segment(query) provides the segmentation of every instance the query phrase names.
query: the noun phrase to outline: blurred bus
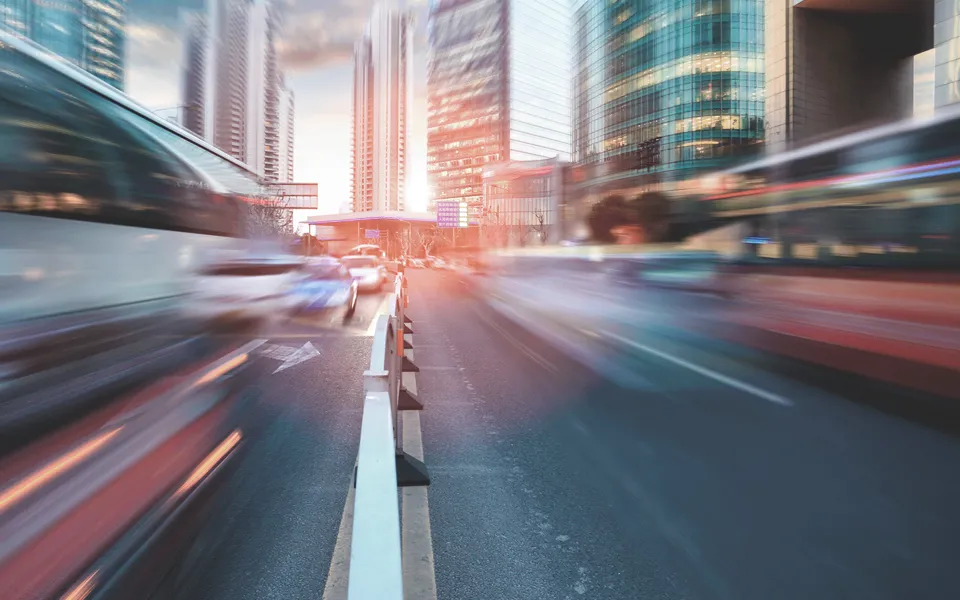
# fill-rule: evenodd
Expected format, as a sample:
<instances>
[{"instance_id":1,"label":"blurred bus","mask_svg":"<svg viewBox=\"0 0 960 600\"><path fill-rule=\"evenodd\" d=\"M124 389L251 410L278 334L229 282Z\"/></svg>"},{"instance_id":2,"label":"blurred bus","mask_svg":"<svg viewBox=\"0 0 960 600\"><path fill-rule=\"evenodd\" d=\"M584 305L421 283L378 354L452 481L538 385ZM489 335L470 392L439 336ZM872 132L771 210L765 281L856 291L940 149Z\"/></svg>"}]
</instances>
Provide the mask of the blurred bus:
<instances>
[{"instance_id":1,"label":"blurred bus","mask_svg":"<svg viewBox=\"0 0 960 600\"><path fill-rule=\"evenodd\" d=\"M183 314L195 292L196 276L213 261L244 257L248 202L260 197L262 188L256 173L226 154L129 100L125 95L32 43L0 32L0 342L0 429L14 417L20 422L84 398L103 398L104 386L123 383L142 370L186 355L172 341L189 328ZM163 339L151 335L162 330Z\"/></svg>"},{"instance_id":2,"label":"blurred bus","mask_svg":"<svg viewBox=\"0 0 960 600\"><path fill-rule=\"evenodd\" d=\"M710 215L725 222L738 221L746 226L744 261L753 264L953 271L960 268L960 112L952 110L927 121L905 121L838 138L780 154L711 176L709 185L715 189L702 199Z\"/></svg>"},{"instance_id":3,"label":"blurred bus","mask_svg":"<svg viewBox=\"0 0 960 600\"><path fill-rule=\"evenodd\" d=\"M705 213L739 234L740 250L730 264L723 266L722 287L747 308L736 313L735 333L745 340L773 351L954 397L960 396L960 246L960 111L952 108L927 121L911 120L882 126L765 158L709 177L701 188L709 191L700 198Z\"/></svg>"}]
</instances>

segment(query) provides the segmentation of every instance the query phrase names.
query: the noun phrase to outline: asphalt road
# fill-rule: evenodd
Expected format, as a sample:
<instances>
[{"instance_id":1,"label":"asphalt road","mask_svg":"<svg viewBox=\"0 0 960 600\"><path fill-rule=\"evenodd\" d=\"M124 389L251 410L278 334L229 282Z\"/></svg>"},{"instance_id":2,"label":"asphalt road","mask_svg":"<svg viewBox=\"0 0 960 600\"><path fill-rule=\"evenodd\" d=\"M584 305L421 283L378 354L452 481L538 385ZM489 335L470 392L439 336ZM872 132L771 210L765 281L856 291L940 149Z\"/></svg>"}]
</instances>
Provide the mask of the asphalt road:
<instances>
[{"instance_id":1,"label":"asphalt road","mask_svg":"<svg viewBox=\"0 0 960 600\"><path fill-rule=\"evenodd\" d=\"M192 550L182 559L173 598L217 600L321 598L351 477L359 439L362 402L362 373L369 362L372 331L370 327L382 306L385 294L361 295L355 317L347 324L301 319L262 333L269 341L265 348L267 359L258 381L261 427L239 465L222 487L217 511L200 532Z\"/></svg>"},{"instance_id":2,"label":"asphalt road","mask_svg":"<svg viewBox=\"0 0 960 600\"><path fill-rule=\"evenodd\" d=\"M632 321L612 305L577 300L577 294L595 292L583 282L540 289L555 302L468 297L457 273L414 271L410 283L420 395L426 406L421 416L425 457L433 479L429 494L438 597L443 600L551 598L642 599L936 599L960 597L960 519L959 440L952 435L874 408L863 396L875 393L868 383L837 392L825 374L803 369L790 373L760 368L766 362L751 351L670 329L657 313L670 307L639 307ZM540 330L536 337L518 323Z\"/></svg>"}]
</instances>

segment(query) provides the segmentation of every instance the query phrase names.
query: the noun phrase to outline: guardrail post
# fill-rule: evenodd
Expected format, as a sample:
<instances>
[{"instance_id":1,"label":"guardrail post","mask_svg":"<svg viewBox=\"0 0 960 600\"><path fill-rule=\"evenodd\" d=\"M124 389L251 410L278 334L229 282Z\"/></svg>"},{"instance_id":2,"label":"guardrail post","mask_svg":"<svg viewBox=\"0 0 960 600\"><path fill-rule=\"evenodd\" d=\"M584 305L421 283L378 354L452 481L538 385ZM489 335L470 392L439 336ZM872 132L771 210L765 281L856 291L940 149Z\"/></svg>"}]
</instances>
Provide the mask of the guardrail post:
<instances>
[{"instance_id":1,"label":"guardrail post","mask_svg":"<svg viewBox=\"0 0 960 600\"><path fill-rule=\"evenodd\" d=\"M395 285L395 297L391 312L395 324L396 340L396 378L397 382L396 405L397 412L396 465L398 486L403 487L429 485L430 480L424 463L404 452L402 448L402 431L399 410L421 410L422 406L418 398L403 385L403 372L418 372L419 368L403 353L410 345L405 338L406 330L405 323L408 319L405 315L405 277L399 273Z\"/></svg>"}]
</instances>

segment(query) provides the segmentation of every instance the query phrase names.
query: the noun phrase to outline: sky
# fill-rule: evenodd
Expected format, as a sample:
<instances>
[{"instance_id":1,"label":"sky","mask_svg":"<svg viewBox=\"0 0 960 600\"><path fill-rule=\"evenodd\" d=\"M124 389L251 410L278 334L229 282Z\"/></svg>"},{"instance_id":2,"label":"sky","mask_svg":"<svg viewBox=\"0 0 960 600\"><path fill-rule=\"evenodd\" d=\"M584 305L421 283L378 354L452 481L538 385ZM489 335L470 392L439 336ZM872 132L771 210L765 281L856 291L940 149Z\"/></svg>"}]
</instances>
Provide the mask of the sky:
<instances>
[{"instance_id":1,"label":"sky","mask_svg":"<svg viewBox=\"0 0 960 600\"><path fill-rule=\"evenodd\" d=\"M284 5L283 33L277 47L281 67L295 96L295 136L294 175L298 182L319 183L319 211L297 211L297 221L310 215L335 213L350 206L350 163L353 48L372 12L376 0L276 0ZM182 57L181 10L202 9L205 0L128 0L125 92L143 105L165 116L175 114L175 107L181 104ZM407 207L411 210L427 210L426 167L426 0L407 0L404 4L416 12L417 30L413 63L413 99L409 113Z\"/></svg>"}]
</instances>

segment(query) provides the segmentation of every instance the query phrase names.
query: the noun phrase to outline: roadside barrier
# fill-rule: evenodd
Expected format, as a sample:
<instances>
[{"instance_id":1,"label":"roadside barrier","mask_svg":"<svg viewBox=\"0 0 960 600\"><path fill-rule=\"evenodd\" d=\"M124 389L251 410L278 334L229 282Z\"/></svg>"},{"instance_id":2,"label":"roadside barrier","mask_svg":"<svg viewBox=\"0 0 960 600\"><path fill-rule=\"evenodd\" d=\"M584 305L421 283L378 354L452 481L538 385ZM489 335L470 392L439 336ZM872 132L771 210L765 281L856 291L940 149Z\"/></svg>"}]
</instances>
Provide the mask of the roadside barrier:
<instances>
[{"instance_id":1,"label":"roadside barrier","mask_svg":"<svg viewBox=\"0 0 960 600\"><path fill-rule=\"evenodd\" d=\"M424 463L403 451L401 410L422 410L423 406L415 394L403 386L403 373L414 373L420 371L404 352L414 347L408 337L413 334L413 321L404 313L408 303L406 279L401 266L392 292L388 297L389 313L379 317L376 324L369 368L364 374L364 397L360 440L355 479L353 522L348 585L348 600L403 600L400 509L397 487L429 485L430 480Z\"/></svg>"}]
</instances>

